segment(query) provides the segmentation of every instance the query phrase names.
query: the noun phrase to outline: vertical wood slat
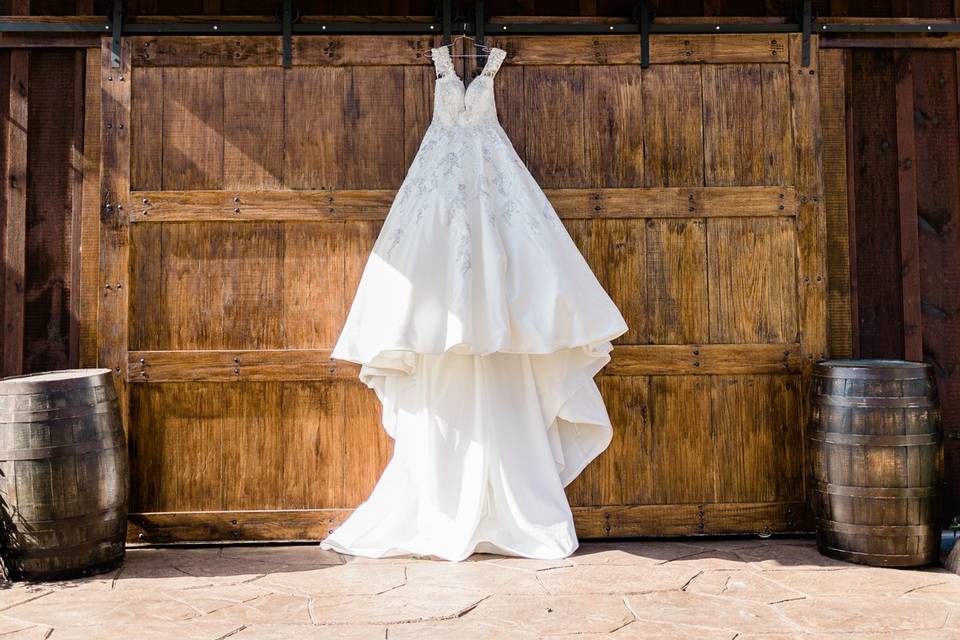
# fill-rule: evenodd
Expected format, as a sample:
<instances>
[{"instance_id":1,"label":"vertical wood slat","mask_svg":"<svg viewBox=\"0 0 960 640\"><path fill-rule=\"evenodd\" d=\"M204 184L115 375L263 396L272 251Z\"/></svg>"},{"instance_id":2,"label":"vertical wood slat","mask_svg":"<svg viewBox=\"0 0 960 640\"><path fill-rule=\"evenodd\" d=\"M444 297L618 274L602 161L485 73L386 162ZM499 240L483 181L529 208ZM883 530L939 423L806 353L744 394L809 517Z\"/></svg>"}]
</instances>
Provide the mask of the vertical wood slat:
<instances>
[{"instance_id":1,"label":"vertical wood slat","mask_svg":"<svg viewBox=\"0 0 960 640\"><path fill-rule=\"evenodd\" d=\"M920 292L921 288L918 225L917 178L915 157L916 149L914 126L914 79L912 63L912 54L908 51L896 50L894 55L896 110L896 120L899 212L900 222L900 268L902 287L904 358L908 360L923 361L922 325Z\"/></svg>"},{"instance_id":2,"label":"vertical wood slat","mask_svg":"<svg viewBox=\"0 0 960 640\"><path fill-rule=\"evenodd\" d=\"M799 202L797 220L797 270L798 278L800 343L803 368L800 397L807 397L814 361L825 358L827 349L826 268L824 250L826 243L825 216L821 156L822 149L819 93L818 36L810 36L810 67L802 67L802 34L789 34L789 51L791 82L791 105L796 157L796 186ZM805 433L808 410L803 402L799 413L801 433ZM807 478L804 472L801 486L806 508L809 509ZM801 459L807 460L806 441L805 436L801 440Z\"/></svg>"},{"instance_id":3,"label":"vertical wood slat","mask_svg":"<svg viewBox=\"0 0 960 640\"><path fill-rule=\"evenodd\" d=\"M847 193L847 106L845 98L846 78L845 51L838 49L825 49L820 51L820 81L821 117L823 137L824 187L827 234L828 336L828 351L831 358L853 356L852 341L850 262L850 244Z\"/></svg>"},{"instance_id":4,"label":"vertical wood slat","mask_svg":"<svg viewBox=\"0 0 960 640\"><path fill-rule=\"evenodd\" d=\"M85 96L84 103L82 182L80 225L80 253L79 272L80 309L79 313L78 366L84 368L95 367L97 360L97 339L99 288L99 258L101 128L101 80L100 75L101 53L99 49L87 49L85 53Z\"/></svg>"},{"instance_id":5,"label":"vertical wood slat","mask_svg":"<svg viewBox=\"0 0 960 640\"><path fill-rule=\"evenodd\" d=\"M798 287L800 306L800 340L802 352L809 364L826 356L826 266L824 252L826 241L821 151L822 143L819 107L817 36L811 38L810 68L801 67L801 34L790 34L790 60L793 127L796 150L796 186L799 202L797 221L798 243Z\"/></svg>"},{"instance_id":6,"label":"vertical wood slat","mask_svg":"<svg viewBox=\"0 0 960 640\"><path fill-rule=\"evenodd\" d=\"M3 236L4 277L3 294L3 353L2 374L7 376L23 373L26 248L28 113L29 73L29 51L14 49L9 52L9 84L5 107L6 117L4 137L3 209L4 213Z\"/></svg>"},{"instance_id":7,"label":"vertical wood slat","mask_svg":"<svg viewBox=\"0 0 960 640\"><path fill-rule=\"evenodd\" d=\"M83 197L85 160L83 155L85 126L85 98L87 94L85 82L86 54L85 50L77 50L73 52L74 62L74 120L73 129L74 143L71 149L69 176L70 185L71 219L70 277L69 324L68 361L71 367L79 367L80 340L82 305L82 293L81 289L82 249Z\"/></svg>"},{"instance_id":8,"label":"vertical wood slat","mask_svg":"<svg viewBox=\"0 0 960 640\"><path fill-rule=\"evenodd\" d=\"M845 102L844 110L845 124L844 130L846 161L846 201L849 239L847 245L849 258L850 306L851 343L850 354L852 358L860 358L860 325L857 241L858 237L857 227L856 182L856 153L854 153L855 117L854 101L851 94L853 83L853 62L851 52L843 50L844 72L844 89L843 94Z\"/></svg>"},{"instance_id":9,"label":"vertical wood slat","mask_svg":"<svg viewBox=\"0 0 960 640\"><path fill-rule=\"evenodd\" d=\"M129 41L121 40L120 68L111 68L111 38L101 38L101 66L99 71L101 82L101 176L100 281L99 288L101 295L98 319L98 365L113 370L116 390L120 401L125 430L128 430L128 398L126 390L128 337L129 245L129 217L124 208L130 197L130 117L131 95Z\"/></svg>"}]
</instances>

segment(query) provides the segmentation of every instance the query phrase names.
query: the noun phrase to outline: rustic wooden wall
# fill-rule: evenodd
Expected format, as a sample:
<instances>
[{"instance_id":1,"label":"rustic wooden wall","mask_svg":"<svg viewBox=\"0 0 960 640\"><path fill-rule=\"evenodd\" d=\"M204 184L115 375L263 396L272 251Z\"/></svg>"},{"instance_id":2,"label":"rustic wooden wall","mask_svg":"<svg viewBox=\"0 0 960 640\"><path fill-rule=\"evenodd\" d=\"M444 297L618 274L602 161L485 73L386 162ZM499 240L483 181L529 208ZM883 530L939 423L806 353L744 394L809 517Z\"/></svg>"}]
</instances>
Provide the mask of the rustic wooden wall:
<instances>
[{"instance_id":1,"label":"rustic wooden wall","mask_svg":"<svg viewBox=\"0 0 960 640\"><path fill-rule=\"evenodd\" d=\"M115 368L129 407L135 533L145 540L320 537L368 494L391 453L373 393L356 380L356 367L328 360L372 243L432 114L433 71L422 54L432 42L422 37L296 38L293 70L280 69L277 38L139 38L128 40L120 70L101 68L103 222L100 237L99 363ZM805 530L803 373L826 353L826 296L817 67L800 68L798 36L656 36L651 45L652 68L643 71L631 37L512 38L498 41L511 55L497 82L501 118L521 156L552 200L590 264L624 311L632 331L619 340L601 386L615 423L616 443L567 490L583 537ZM557 130L577 132L562 141Z\"/></svg>"},{"instance_id":2,"label":"rustic wooden wall","mask_svg":"<svg viewBox=\"0 0 960 640\"><path fill-rule=\"evenodd\" d=\"M824 50L821 77L826 172L829 275L830 349L834 355L902 356L920 346L924 358L935 364L945 411L947 469L949 486L948 512L960 513L960 347L960 314L955 306L959 277L950 256L956 254L960 207L956 203L957 49L894 51L891 39L848 50ZM76 294L77 262L64 243L52 240L27 225L27 190L4 189L5 296L1 306L7 325L3 333L5 372L23 369L24 342L30 338L44 363L67 362L72 366L96 362L96 299L100 291L82 285L95 279L100 260L80 260L80 296ZM99 66L99 52L86 58L88 109L81 127L67 117L58 103L29 104L10 91L11 51L0 52L0 93L8 125L0 147L11 141L24 150L14 156L4 152L8 185L19 157L25 164L28 143L35 145L30 158L43 158L45 151L36 145L59 144L53 153L63 153L64 143L10 124L10 108L23 108L23 121L29 116L57 121L77 139L86 130L83 182L79 199L66 171L44 179L63 192L43 196L70 208L48 208L43 215L48 224L72 235L71 246L77 247L77 206L81 207L80 243L87 256L97 256L99 238L88 229L98 218L98 183L90 179L99 167L99 78L91 73ZM954 0L836 1L815 3L821 16L960 16ZM629 15L634 2L580 1L564 2L487 2L487 14ZM659 8L659 15L785 15L794 10L794 3L763 0L673 2ZM218 14L272 14L274 3L251 0L208 0L201 4L134 0L129 3L132 15L180 12ZM105 13L110 3L99 0L6 0L0 3L0 14L27 11L35 15ZM341 2L297 2L303 13L429 14L433 2L364 2L343 11ZM34 259L54 267L33 279L34 312L45 319L45 327L24 324L26 278L31 278L30 270L10 271L19 245L24 247L19 263L26 265L28 245ZM58 96L73 96L78 82L60 74ZM31 80L29 54L13 52L28 86ZM847 204L853 244L837 242L846 227ZM63 309L75 309L80 322L65 318ZM910 239L914 215L917 229L915 242ZM78 325L79 338L71 334L71 321ZM838 133L846 133L847 144L839 144ZM910 250L904 254L903 235Z\"/></svg>"}]
</instances>

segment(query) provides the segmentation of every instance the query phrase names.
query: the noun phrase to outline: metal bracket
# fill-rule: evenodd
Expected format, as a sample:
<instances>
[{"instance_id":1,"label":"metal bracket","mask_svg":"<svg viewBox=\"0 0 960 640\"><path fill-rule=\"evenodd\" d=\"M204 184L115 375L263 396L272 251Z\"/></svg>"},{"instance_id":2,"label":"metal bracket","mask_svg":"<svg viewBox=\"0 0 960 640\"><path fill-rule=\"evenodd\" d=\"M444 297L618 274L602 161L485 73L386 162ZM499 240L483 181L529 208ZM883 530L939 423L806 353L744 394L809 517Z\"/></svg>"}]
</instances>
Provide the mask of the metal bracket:
<instances>
[{"instance_id":1,"label":"metal bracket","mask_svg":"<svg viewBox=\"0 0 960 640\"><path fill-rule=\"evenodd\" d=\"M111 27L112 34L111 57L111 68L119 68L121 65L121 42L123 26L123 12L124 4L122 0L114 0Z\"/></svg>"},{"instance_id":2,"label":"metal bracket","mask_svg":"<svg viewBox=\"0 0 960 640\"><path fill-rule=\"evenodd\" d=\"M803 5L801 21L802 37L802 46L801 65L804 69L810 66L810 38L812 27L813 16L812 11L812 4L811 0L804 0Z\"/></svg>"},{"instance_id":3,"label":"metal bracket","mask_svg":"<svg viewBox=\"0 0 960 640\"><path fill-rule=\"evenodd\" d=\"M485 24L484 5L482 0L477 0L474 5L475 11L475 19L474 23L475 29L475 40L477 45L484 45L485 34L484 29ZM477 55L478 64L481 64L485 62L486 57L481 50Z\"/></svg>"},{"instance_id":4,"label":"metal bracket","mask_svg":"<svg viewBox=\"0 0 960 640\"><path fill-rule=\"evenodd\" d=\"M452 29L453 13L452 0L442 0L442 14L441 18L442 22L443 36L442 45L449 45L452 41Z\"/></svg>"},{"instance_id":5,"label":"metal bracket","mask_svg":"<svg viewBox=\"0 0 960 640\"><path fill-rule=\"evenodd\" d=\"M635 9L635 14L634 18L640 23L641 61L641 68L647 69L650 65L650 41L651 25L655 16L654 11L647 0L643 0Z\"/></svg>"},{"instance_id":6,"label":"metal bracket","mask_svg":"<svg viewBox=\"0 0 960 640\"><path fill-rule=\"evenodd\" d=\"M294 16L294 10L292 4L292 0L283 0L281 17L282 25L282 60L283 68L292 68L292 39Z\"/></svg>"}]
</instances>

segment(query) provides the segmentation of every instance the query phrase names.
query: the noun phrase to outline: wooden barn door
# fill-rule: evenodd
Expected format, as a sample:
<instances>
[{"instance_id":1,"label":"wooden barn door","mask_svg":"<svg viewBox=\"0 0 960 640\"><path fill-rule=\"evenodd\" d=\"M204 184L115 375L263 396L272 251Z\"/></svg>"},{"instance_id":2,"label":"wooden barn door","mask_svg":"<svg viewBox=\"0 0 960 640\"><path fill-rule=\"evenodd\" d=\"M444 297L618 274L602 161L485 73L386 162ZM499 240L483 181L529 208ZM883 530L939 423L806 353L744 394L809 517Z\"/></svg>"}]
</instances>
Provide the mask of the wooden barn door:
<instances>
[{"instance_id":1,"label":"wooden barn door","mask_svg":"<svg viewBox=\"0 0 960 640\"><path fill-rule=\"evenodd\" d=\"M617 341L612 360L598 380L616 431L611 447L567 488L580 536L665 535L806 530L803 385L814 361L825 357L825 275L816 50L814 41L810 67L802 67L800 36L654 36L649 69L640 68L635 38L502 38L497 44L512 54L499 76L498 99L501 120L529 168L554 201L576 243L626 317L630 331Z\"/></svg>"},{"instance_id":2,"label":"wooden barn door","mask_svg":"<svg viewBox=\"0 0 960 640\"><path fill-rule=\"evenodd\" d=\"M293 69L282 69L279 38L132 38L125 41L120 69L111 69L106 49L102 77L104 210L101 238L100 363L116 370L127 413L132 472L131 538L142 541L321 539L367 496L392 453L374 394L357 380L357 367L329 359L372 243L431 117L434 74L422 52L434 44L428 37L295 37ZM568 490L581 537L779 531L805 529L802 386L810 364L823 355L825 320L815 41L809 68L801 68L799 38L783 36L655 36L649 69L640 69L636 37L506 38L498 43L512 54L497 77L501 122L630 325L599 381L614 423L615 442Z\"/></svg>"}]
</instances>

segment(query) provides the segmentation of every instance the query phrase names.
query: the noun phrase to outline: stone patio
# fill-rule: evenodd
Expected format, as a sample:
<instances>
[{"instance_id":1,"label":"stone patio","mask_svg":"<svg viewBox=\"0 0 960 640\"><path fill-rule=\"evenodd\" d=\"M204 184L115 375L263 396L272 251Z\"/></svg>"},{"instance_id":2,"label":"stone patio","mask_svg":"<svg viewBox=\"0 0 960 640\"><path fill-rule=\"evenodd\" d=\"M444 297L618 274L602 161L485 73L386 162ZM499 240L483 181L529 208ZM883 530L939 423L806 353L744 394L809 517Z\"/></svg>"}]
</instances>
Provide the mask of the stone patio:
<instances>
[{"instance_id":1,"label":"stone patio","mask_svg":"<svg viewBox=\"0 0 960 640\"><path fill-rule=\"evenodd\" d=\"M43 584L5 584L0 591L0 638L69 640L118 638L195 640L310 639L511 639L575 637L579 640L644 638L716 640L875 638L941 640L960 637L960 577L936 566L907 570L874 568L834 561L819 554L811 538L742 538L583 543L572 557L554 562L478 554L461 563L413 557L374 560L321 551L316 545L130 548L123 568L91 579Z\"/></svg>"}]
</instances>

